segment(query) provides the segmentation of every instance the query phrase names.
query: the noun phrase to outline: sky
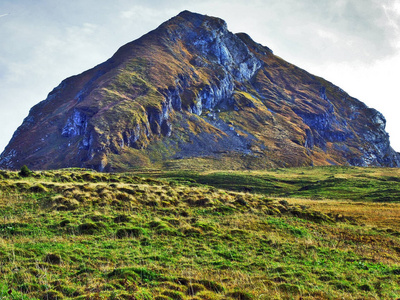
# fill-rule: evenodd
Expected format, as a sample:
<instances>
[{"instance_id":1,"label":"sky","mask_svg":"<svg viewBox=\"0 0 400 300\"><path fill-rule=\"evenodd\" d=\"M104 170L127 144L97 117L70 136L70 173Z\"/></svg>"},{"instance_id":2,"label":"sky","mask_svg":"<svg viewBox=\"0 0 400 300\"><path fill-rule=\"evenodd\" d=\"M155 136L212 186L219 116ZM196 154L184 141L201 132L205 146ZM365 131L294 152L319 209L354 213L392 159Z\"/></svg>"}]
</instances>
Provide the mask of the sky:
<instances>
[{"instance_id":1,"label":"sky","mask_svg":"<svg viewBox=\"0 0 400 300\"><path fill-rule=\"evenodd\" d=\"M29 112L30 108L47 97L48 93L64 79L82 72L108 59L123 45L138 38L184 10L222 18L227 22L229 30L235 33L246 32L257 42L269 47L278 56L314 74L322 77L340 87L352 96L381 112L386 118L392 147L400 152L400 109L400 0L196 0L112 0L0 0L0 153L4 149L15 131Z\"/></svg>"}]
</instances>

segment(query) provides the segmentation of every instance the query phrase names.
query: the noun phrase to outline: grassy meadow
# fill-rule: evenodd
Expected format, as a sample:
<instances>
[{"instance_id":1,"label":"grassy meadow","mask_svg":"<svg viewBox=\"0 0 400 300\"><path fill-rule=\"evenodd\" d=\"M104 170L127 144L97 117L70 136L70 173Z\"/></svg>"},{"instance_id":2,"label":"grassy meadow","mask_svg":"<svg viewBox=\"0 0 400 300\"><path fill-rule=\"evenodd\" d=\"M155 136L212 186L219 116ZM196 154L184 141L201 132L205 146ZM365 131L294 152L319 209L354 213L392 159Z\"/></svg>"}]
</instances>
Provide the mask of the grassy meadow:
<instances>
[{"instance_id":1,"label":"grassy meadow","mask_svg":"<svg viewBox=\"0 0 400 300\"><path fill-rule=\"evenodd\" d=\"M400 169L337 167L309 168L277 169L261 171L142 171L134 173L109 174L80 169L33 172L29 174L0 170L0 299L153 299L158 300L279 299L400 299Z\"/></svg>"}]
</instances>

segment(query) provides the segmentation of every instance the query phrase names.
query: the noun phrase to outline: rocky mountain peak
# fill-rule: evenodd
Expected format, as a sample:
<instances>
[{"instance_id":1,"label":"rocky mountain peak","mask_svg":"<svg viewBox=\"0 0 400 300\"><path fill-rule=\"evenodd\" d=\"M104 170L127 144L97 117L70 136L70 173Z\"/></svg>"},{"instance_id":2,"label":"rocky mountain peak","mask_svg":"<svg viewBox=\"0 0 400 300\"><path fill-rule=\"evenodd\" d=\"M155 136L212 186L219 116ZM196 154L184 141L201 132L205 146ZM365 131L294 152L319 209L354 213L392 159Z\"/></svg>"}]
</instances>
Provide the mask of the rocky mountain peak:
<instances>
[{"instance_id":1,"label":"rocky mountain peak","mask_svg":"<svg viewBox=\"0 0 400 300\"><path fill-rule=\"evenodd\" d=\"M221 66L236 79L241 81L250 79L254 75L255 71L261 67L261 61L257 59L242 40L237 36L228 31L227 25L225 21L218 18L205 16L187 11L183 11L177 16L166 22L159 27L167 31L168 39L164 42L167 44L173 44L179 41L184 43L192 55L196 55L195 64L199 67L207 66L208 62Z\"/></svg>"},{"instance_id":2,"label":"rocky mountain peak","mask_svg":"<svg viewBox=\"0 0 400 300\"><path fill-rule=\"evenodd\" d=\"M177 35L180 33L186 34L186 37L194 38L198 32L202 32L204 35L204 32L211 32L222 35L228 33L227 24L225 21L219 18L203 15L185 10L178 14L178 15L163 23L159 28L164 28L169 29Z\"/></svg>"},{"instance_id":3,"label":"rocky mountain peak","mask_svg":"<svg viewBox=\"0 0 400 300\"><path fill-rule=\"evenodd\" d=\"M270 167L339 164L387 166L400 166L400 157L390 146L383 116L324 79L314 76L274 55L270 49L255 42L245 33L234 34L229 31L226 23L221 19L184 11L139 39L121 47L109 60L81 74L66 79L41 102L32 109L0 157L0 167L15 169L25 164L34 169L69 167L87 167L105 171L119 171L142 167L175 167L191 165L211 166L215 168L239 168L246 169Z\"/></svg>"}]
</instances>

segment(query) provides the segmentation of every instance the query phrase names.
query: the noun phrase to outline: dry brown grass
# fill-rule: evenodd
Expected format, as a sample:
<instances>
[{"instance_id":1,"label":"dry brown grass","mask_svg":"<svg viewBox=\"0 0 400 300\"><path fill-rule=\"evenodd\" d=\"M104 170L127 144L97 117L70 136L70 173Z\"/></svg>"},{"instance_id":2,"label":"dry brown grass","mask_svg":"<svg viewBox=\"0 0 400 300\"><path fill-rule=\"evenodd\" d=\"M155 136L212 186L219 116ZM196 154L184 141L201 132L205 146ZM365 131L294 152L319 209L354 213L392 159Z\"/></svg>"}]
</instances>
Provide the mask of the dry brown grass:
<instances>
[{"instance_id":1,"label":"dry brown grass","mask_svg":"<svg viewBox=\"0 0 400 300\"><path fill-rule=\"evenodd\" d=\"M370 227L389 228L400 231L400 204L394 203L380 203L360 202L344 201L322 200L314 200L298 198L285 198L285 200L292 204L299 205L304 205L310 208L310 209L322 212L326 214L339 215L353 219L358 223L363 224Z\"/></svg>"}]
</instances>

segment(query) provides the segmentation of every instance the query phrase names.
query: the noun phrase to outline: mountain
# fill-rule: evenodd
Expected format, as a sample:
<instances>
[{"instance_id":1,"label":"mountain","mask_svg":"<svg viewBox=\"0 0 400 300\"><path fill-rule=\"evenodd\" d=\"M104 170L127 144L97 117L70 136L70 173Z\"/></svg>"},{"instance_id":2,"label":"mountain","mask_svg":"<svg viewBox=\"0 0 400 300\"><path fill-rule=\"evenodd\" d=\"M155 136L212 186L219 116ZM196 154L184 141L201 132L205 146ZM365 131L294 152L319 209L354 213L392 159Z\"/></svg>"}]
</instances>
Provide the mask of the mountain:
<instances>
[{"instance_id":1,"label":"mountain","mask_svg":"<svg viewBox=\"0 0 400 300\"><path fill-rule=\"evenodd\" d=\"M121 171L144 167L186 167L199 164L206 168L252 169L270 167L329 165L384 166L400 167L400 155L390 147L389 137L385 130L385 119L382 114L350 96L338 87L287 62L275 55L270 49L255 42L245 33L234 34L228 31L226 22L221 19L184 11L137 40L122 47L107 61L79 75L66 79L48 95L47 99L34 106L23 123L17 130L0 158L0 168L17 169L25 164L32 169L48 169L68 167L83 167L106 171Z\"/></svg>"}]
</instances>

